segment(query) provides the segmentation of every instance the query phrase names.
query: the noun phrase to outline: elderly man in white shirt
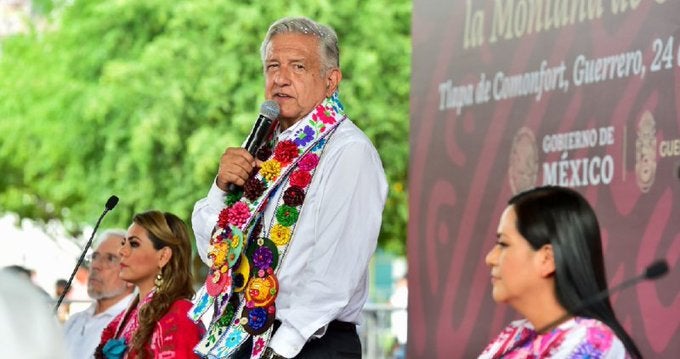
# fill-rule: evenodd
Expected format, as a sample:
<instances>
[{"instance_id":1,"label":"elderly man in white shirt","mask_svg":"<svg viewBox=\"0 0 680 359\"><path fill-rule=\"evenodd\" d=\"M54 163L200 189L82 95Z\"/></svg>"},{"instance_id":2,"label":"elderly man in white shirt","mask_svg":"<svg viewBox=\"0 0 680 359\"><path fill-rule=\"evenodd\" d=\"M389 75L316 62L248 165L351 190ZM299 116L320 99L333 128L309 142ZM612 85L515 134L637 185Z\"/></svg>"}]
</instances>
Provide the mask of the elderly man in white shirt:
<instances>
[{"instance_id":1,"label":"elderly man in white shirt","mask_svg":"<svg viewBox=\"0 0 680 359\"><path fill-rule=\"evenodd\" d=\"M265 78L265 97L280 108L273 130L254 156L242 148L228 148L222 156L217 176L207 196L196 203L192 219L199 254L210 268L206 284L197 295L193 312L195 320L204 315L216 315L206 337L195 349L201 356L240 358L309 358L328 357L361 358L361 344L355 328L368 295L368 265L377 243L387 191L387 184L380 157L369 139L346 115L337 92L341 77L337 36L332 29L305 18L284 18L271 25L261 49ZM230 185L242 186L242 190L229 190Z\"/></svg>"},{"instance_id":2,"label":"elderly man in white shirt","mask_svg":"<svg viewBox=\"0 0 680 359\"><path fill-rule=\"evenodd\" d=\"M120 258L118 251L126 232L122 230L110 230L99 235L100 239L92 255L87 291L89 296L96 301L88 309L71 315L64 325L65 342L71 358L76 359L93 358L95 350L100 341L102 332L111 320L126 308L131 301L134 286L124 281L119 278L120 268L119 264Z\"/></svg>"}]
</instances>

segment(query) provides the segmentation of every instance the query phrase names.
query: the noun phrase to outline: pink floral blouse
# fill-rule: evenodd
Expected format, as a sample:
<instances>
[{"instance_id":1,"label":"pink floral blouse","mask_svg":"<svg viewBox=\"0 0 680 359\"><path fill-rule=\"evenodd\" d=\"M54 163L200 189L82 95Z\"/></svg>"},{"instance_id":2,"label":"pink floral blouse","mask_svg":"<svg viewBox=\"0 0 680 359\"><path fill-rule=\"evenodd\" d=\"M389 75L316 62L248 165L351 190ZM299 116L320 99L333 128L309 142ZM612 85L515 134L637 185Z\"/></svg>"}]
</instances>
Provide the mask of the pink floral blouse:
<instances>
[{"instance_id":1,"label":"pink floral blouse","mask_svg":"<svg viewBox=\"0 0 680 359\"><path fill-rule=\"evenodd\" d=\"M623 344L609 327L603 323L595 319L576 317L561 324L550 332L543 334L538 334L527 320L514 321L503 330L486 348L479 358L610 358L630 358Z\"/></svg>"},{"instance_id":2,"label":"pink floral blouse","mask_svg":"<svg viewBox=\"0 0 680 359\"><path fill-rule=\"evenodd\" d=\"M193 349L206 331L201 323L195 324L188 318L187 313L193 304L188 300L184 299L177 299L170 307L167 312L156 324L148 349L154 357L167 359L176 358L199 358L194 354ZM116 355L103 354L103 358L119 358L134 359L138 353L129 350L133 336L138 328L138 309L152 300L155 291L151 291L142 301L141 305L135 305L134 301L128 309L114 318L104 330L101 337L100 348L111 339L123 339L125 344L125 351ZM100 356L96 353L95 358Z\"/></svg>"}]
</instances>

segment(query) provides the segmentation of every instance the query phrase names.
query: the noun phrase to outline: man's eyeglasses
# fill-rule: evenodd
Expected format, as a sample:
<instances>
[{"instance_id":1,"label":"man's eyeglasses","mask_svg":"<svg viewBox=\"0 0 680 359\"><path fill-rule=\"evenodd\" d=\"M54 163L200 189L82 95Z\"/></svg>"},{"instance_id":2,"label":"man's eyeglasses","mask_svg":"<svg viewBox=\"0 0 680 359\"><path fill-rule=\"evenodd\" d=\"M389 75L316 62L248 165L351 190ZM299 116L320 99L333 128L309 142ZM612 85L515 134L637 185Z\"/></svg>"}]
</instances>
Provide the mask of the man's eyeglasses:
<instances>
[{"instance_id":1,"label":"man's eyeglasses","mask_svg":"<svg viewBox=\"0 0 680 359\"><path fill-rule=\"evenodd\" d=\"M120 257L110 253L103 254L98 252L94 252L94 253L87 257L87 261L92 265L96 262L106 268L110 268L116 266L120 263Z\"/></svg>"}]
</instances>

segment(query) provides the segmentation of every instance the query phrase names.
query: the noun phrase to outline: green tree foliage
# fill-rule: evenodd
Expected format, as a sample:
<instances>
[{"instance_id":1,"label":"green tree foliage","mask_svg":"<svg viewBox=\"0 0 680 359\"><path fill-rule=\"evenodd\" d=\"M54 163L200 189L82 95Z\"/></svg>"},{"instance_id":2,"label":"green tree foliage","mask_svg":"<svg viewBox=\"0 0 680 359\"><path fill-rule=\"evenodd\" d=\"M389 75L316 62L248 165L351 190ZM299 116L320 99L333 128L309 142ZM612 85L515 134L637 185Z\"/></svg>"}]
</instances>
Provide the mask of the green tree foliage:
<instances>
[{"instance_id":1,"label":"green tree foliage","mask_svg":"<svg viewBox=\"0 0 680 359\"><path fill-rule=\"evenodd\" d=\"M0 211L17 211L21 216L45 220L56 218L71 224L74 230L96 218L110 194L117 194L122 200L106 221L106 225L128 226L132 213L152 208L172 211L188 219L195 201L205 195L214 177L220 156L227 146L238 146L248 133L263 97L264 82L258 48L269 24L280 17L304 15L335 27L341 40L341 64L344 76L340 94L351 117L372 138L380 153L391 185L379 244L394 253L404 253L407 216L408 106L410 70L410 27L411 1L401 0L320 0L289 2L267 1L168 0L123 0L111 1L79 0L69 6L52 8L49 1L41 1L41 9L51 10L47 28L5 39L0 44L0 193Z\"/></svg>"}]
</instances>

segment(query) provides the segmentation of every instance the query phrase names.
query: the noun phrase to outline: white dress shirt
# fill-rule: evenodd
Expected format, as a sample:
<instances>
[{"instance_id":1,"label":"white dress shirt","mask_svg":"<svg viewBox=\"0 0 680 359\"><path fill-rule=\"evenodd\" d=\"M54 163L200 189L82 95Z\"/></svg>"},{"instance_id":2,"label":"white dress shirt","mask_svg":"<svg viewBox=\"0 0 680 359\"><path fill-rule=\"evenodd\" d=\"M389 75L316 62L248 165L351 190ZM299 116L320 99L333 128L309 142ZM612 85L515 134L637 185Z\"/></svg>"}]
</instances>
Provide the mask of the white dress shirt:
<instances>
[{"instance_id":1,"label":"white dress shirt","mask_svg":"<svg viewBox=\"0 0 680 359\"><path fill-rule=\"evenodd\" d=\"M293 236L278 274L280 290L276 299L276 316L282 323L269 344L278 354L291 358L298 354L308 339L316 333L324 333L328 323L335 320L357 323L368 295L368 265L377 243L387 191L387 183L379 155L366 135L348 119L341 123L326 145L306 196ZM192 217L192 223L196 238L198 253L208 266L207 255L211 232L216 223L219 212L224 208L226 193L213 184L207 196L196 203ZM281 185L265 210L263 218L264 230L268 230L274 215L275 204L281 194ZM303 120L277 135L278 141L290 138Z\"/></svg>"},{"instance_id":2,"label":"white dress shirt","mask_svg":"<svg viewBox=\"0 0 680 359\"><path fill-rule=\"evenodd\" d=\"M64 325L64 334L66 346L71 358L78 359L93 358L95 350L100 342L102 330L120 313L125 310L133 298L135 294L130 294L104 312L94 315L97 303L94 303L85 310L71 315Z\"/></svg>"}]
</instances>

